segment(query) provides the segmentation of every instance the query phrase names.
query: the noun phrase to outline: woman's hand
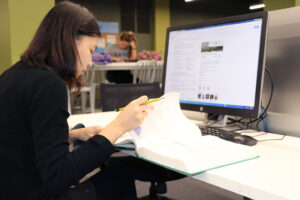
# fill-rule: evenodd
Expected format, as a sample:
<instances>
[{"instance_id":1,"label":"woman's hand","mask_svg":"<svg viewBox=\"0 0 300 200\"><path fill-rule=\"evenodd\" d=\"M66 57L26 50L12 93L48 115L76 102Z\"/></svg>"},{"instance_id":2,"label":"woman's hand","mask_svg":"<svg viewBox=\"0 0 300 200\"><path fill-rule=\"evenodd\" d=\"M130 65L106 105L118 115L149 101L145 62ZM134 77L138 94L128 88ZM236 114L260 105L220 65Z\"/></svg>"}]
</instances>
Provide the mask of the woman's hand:
<instances>
[{"instance_id":1,"label":"woman's hand","mask_svg":"<svg viewBox=\"0 0 300 200\"><path fill-rule=\"evenodd\" d=\"M135 40L133 40L130 42L130 46L132 50L136 49L136 44Z\"/></svg>"},{"instance_id":2,"label":"woman's hand","mask_svg":"<svg viewBox=\"0 0 300 200\"><path fill-rule=\"evenodd\" d=\"M153 109L153 106L149 104L145 105L142 105L149 100L147 96L143 96L129 103L120 114L119 114L115 120L118 124L120 126L124 129L124 132L130 131L141 125L144 120L144 118L148 116L147 110L149 109Z\"/></svg>"},{"instance_id":3,"label":"woman's hand","mask_svg":"<svg viewBox=\"0 0 300 200\"><path fill-rule=\"evenodd\" d=\"M93 126L89 127L83 128L71 130L69 133L69 142L72 143L76 140L87 141L87 140L95 135L100 133L103 129L102 127L98 126Z\"/></svg>"},{"instance_id":4,"label":"woman's hand","mask_svg":"<svg viewBox=\"0 0 300 200\"><path fill-rule=\"evenodd\" d=\"M143 96L129 103L120 114L116 117L117 118L105 127L105 129L99 134L103 135L113 143L114 143L117 138L121 135L128 131L132 130L141 125L144 120L148 115L147 110L151 109L152 111L153 107L151 104L143 105L148 100L148 96Z\"/></svg>"},{"instance_id":5,"label":"woman's hand","mask_svg":"<svg viewBox=\"0 0 300 200\"><path fill-rule=\"evenodd\" d=\"M137 55L136 44L135 40L132 40L130 43L131 50L130 55L130 60L136 60L137 59Z\"/></svg>"}]
</instances>

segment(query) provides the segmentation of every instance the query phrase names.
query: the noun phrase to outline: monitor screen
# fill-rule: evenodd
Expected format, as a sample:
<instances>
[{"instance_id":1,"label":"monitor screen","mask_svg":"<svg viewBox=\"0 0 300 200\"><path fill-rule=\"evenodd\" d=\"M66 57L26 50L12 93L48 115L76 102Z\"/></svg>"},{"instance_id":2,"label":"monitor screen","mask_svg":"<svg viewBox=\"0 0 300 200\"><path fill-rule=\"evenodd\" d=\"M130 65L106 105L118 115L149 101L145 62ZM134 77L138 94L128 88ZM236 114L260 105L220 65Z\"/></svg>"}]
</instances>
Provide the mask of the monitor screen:
<instances>
[{"instance_id":1,"label":"monitor screen","mask_svg":"<svg viewBox=\"0 0 300 200\"><path fill-rule=\"evenodd\" d=\"M164 93L171 92L180 92L180 101L182 109L194 110L212 113L249 117L257 117L259 112L260 100L264 67L264 60L267 22L267 12L263 12L213 20L197 24L187 25L168 28L167 33L163 87Z\"/></svg>"}]
</instances>

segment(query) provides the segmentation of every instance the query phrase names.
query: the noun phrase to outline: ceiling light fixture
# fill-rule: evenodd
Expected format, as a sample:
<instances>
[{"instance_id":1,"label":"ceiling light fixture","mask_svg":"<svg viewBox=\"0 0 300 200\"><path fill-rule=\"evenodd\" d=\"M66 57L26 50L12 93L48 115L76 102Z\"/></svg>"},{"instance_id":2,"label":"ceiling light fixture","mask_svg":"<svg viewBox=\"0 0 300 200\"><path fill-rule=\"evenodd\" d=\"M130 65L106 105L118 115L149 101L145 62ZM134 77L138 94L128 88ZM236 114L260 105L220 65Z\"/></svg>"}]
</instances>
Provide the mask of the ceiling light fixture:
<instances>
[{"instance_id":1,"label":"ceiling light fixture","mask_svg":"<svg viewBox=\"0 0 300 200\"><path fill-rule=\"evenodd\" d=\"M261 4L256 4L250 5L249 9L251 10L260 9L265 7L265 4L263 3L259 3Z\"/></svg>"},{"instance_id":2,"label":"ceiling light fixture","mask_svg":"<svg viewBox=\"0 0 300 200\"><path fill-rule=\"evenodd\" d=\"M185 2L191 2L195 0L193 0L185 0Z\"/></svg>"}]
</instances>

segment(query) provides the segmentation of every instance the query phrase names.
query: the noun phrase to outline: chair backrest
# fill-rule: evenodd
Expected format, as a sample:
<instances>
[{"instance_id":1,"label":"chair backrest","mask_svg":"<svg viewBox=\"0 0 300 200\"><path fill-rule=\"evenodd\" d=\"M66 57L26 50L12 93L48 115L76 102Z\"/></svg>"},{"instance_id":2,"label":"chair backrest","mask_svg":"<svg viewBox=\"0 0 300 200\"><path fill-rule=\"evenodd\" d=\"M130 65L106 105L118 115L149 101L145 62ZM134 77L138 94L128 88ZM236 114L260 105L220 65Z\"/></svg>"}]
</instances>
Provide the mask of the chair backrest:
<instances>
[{"instance_id":1,"label":"chair backrest","mask_svg":"<svg viewBox=\"0 0 300 200\"><path fill-rule=\"evenodd\" d=\"M137 75L139 79L139 83L150 83L157 82L157 81L161 83L162 81L162 73L163 63L162 61L148 60L141 60L143 61L139 61L138 64L141 68L142 69L138 70L138 74Z\"/></svg>"},{"instance_id":2,"label":"chair backrest","mask_svg":"<svg viewBox=\"0 0 300 200\"><path fill-rule=\"evenodd\" d=\"M94 84L95 76L95 67L94 65L89 68L88 69L82 76L82 78L84 82L84 86L92 86Z\"/></svg>"},{"instance_id":3,"label":"chair backrest","mask_svg":"<svg viewBox=\"0 0 300 200\"><path fill-rule=\"evenodd\" d=\"M156 66L155 64L156 70L153 78L153 82L160 82L162 85L163 73L163 63L164 65L163 61L156 61Z\"/></svg>"},{"instance_id":4,"label":"chair backrest","mask_svg":"<svg viewBox=\"0 0 300 200\"><path fill-rule=\"evenodd\" d=\"M102 83L100 86L101 94L101 101L102 111L112 111L119 108L126 106L129 102L143 95L149 96L147 97L150 98L156 98L161 96L162 95L162 91L160 87L158 82L154 82L156 83L133 84L108 84Z\"/></svg>"}]
</instances>

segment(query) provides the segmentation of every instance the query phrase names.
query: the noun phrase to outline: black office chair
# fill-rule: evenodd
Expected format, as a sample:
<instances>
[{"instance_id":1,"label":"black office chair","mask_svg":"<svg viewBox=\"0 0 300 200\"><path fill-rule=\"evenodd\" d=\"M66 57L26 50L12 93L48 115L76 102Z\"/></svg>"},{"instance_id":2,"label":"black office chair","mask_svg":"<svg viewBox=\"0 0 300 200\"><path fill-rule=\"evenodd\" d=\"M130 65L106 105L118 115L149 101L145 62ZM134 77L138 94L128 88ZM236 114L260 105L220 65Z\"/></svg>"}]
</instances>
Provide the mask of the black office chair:
<instances>
[{"instance_id":1,"label":"black office chair","mask_svg":"<svg viewBox=\"0 0 300 200\"><path fill-rule=\"evenodd\" d=\"M133 84L101 84L100 86L100 90L102 111L112 111L125 106L131 101L141 96L146 95L150 98L156 98L161 96L162 92L158 82L153 83Z\"/></svg>"},{"instance_id":2,"label":"black office chair","mask_svg":"<svg viewBox=\"0 0 300 200\"><path fill-rule=\"evenodd\" d=\"M153 199L168 199L165 197L159 197L158 194L163 194L167 192L166 181L174 180L185 177L184 175L174 172L162 167L158 166L146 161L131 156L121 157L116 157L112 156L112 157L108 163L111 164L121 163L126 163L134 169L135 177L138 180L144 181L151 182L151 185L149 189L149 196L144 197L140 199ZM150 98L156 98L162 96L162 91L160 87L158 82L153 83L133 84L100 84L101 94L101 105L103 111L112 111L119 108L126 106L129 102L143 95L147 95L149 99Z\"/></svg>"}]
</instances>

